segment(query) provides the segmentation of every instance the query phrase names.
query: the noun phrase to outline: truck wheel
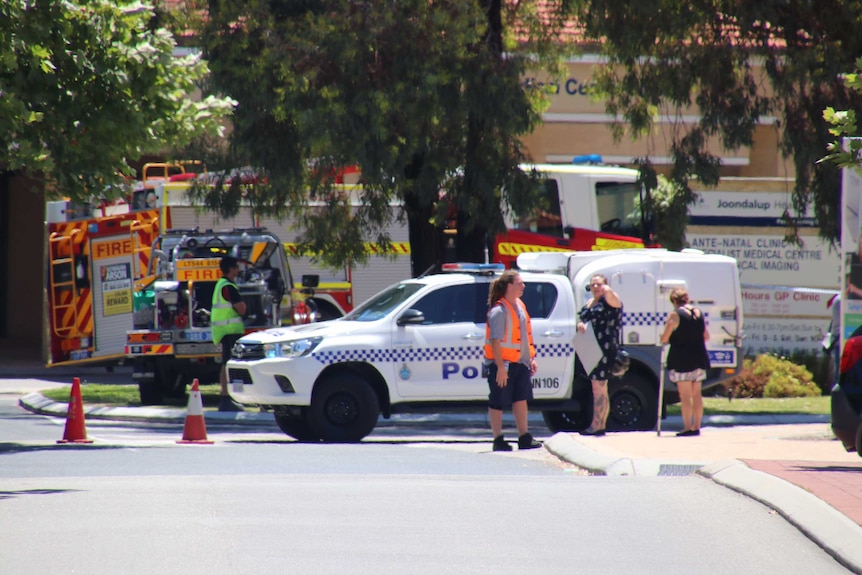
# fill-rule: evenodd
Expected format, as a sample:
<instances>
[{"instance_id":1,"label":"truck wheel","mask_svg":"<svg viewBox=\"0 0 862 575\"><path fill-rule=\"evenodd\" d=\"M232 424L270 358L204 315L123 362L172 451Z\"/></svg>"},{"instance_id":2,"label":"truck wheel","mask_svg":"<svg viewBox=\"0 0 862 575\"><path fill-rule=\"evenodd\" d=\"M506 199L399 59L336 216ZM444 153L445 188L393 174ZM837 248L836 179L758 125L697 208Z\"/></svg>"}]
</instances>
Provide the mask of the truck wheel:
<instances>
[{"instance_id":1,"label":"truck wheel","mask_svg":"<svg viewBox=\"0 0 862 575\"><path fill-rule=\"evenodd\" d=\"M657 392L649 380L638 372L628 371L622 379L612 380L609 384L610 410L607 428L613 430L653 430L657 422Z\"/></svg>"},{"instance_id":2,"label":"truck wheel","mask_svg":"<svg viewBox=\"0 0 862 575\"><path fill-rule=\"evenodd\" d=\"M542 413L545 424L552 433L572 431L580 431L587 428L590 422L586 413L582 411L543 411Z\"/></svg>"},{"instance_id":3,"label":"truck wheel","mask_svg":"<svg viewBox=\"0 0 862 575\"><path fill-rule=\"evenodd\" d=\"M369 434L375 426L379 415L379 403L376 395L368 383L358 375L350 373L332 374L318 383L313 390L311 404L308 414L310 426L315 435L326 442L357 442Z\"/></svg>"},{"instance_id":4,"label":"truck wheel","mask_svg":"<svg viewBox=\"0 0 862 575\"><path fill-rule=\"evenodd\" d=\"M300 442L315 442L319 440L318 436L313 432L304 414L300 416L275 413L275 420L280 430Z\"/></svg>"},{"instance_id":5,"label":"truck wheel","mask_svg":"<svg viewBox=\"0 0 862 575\"><path fill-rule=\"evenodd\" d=\"M157 379L150 379L146 380L140 380L138 381L140 401L142 405L160 405L163 401L162 389L160 383Z\"/></svg>"},{"instance_id":6,"label":"truck wheel","mask_svg":"<svg viewBox=\"0 0 862 575\"><path fill-rule=\"evenodd\" d=\"M181 373L167 365L157 366L156 371L156 384L160 386L163 398L168 399L173 404L180 405L187 401L185 381Z\"/></svg>"}]
</instances>

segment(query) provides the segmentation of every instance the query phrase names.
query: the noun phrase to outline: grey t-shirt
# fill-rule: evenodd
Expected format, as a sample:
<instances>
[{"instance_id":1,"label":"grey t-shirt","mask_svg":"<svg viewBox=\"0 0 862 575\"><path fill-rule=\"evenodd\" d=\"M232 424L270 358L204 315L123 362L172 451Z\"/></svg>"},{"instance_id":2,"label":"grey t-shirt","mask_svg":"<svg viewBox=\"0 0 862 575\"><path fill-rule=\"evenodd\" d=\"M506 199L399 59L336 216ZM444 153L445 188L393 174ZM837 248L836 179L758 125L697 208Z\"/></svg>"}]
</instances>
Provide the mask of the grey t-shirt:
<instances>
[{"instance_id":1,"label":"grey t-shirt","mask_svg":"<svg viewBox=\"0 0 862 575\"><path fill-rule=\"evenodd\" d=\"M492 307L488 314L488 323L490 330L490 338L501 340L505 338L507 314L507 310L504 303ZM519 362L529 367L531 362L527 326L526 315L523 308L519 305L515 305L514 308L518 315L521 334L521 351ZM493 360L487 360L487 363L493 363Z\"/></svg>"}]
</instances>

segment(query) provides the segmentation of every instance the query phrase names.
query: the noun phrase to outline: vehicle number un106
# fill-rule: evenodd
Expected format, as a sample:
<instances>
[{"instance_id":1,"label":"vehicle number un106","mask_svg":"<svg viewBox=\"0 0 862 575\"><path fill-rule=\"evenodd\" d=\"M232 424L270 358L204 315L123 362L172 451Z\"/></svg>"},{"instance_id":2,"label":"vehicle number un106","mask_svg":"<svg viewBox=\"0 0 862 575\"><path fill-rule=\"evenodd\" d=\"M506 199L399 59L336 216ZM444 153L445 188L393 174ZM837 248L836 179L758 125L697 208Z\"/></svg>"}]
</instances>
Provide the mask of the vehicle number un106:
<instances>
[{"instance_id":1,"label":"vehicle number un106","mask_svg":"<svg viewBox=\"0 0 862 575\"><path fill-rule=\"evenodd\" d=\"M534 378L531 380L533 389L559 389L559 378L554 378Z\"/></svg>"}]
</instances>

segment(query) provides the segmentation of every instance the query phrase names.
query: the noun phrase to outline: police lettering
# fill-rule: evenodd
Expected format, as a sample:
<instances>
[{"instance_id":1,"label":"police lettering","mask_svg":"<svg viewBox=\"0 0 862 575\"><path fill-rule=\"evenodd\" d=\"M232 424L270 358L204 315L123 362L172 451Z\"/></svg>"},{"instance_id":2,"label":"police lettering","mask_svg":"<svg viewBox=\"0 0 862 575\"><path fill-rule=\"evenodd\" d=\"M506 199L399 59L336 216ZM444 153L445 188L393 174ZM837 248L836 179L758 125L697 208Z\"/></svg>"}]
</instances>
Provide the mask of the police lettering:
<instances>
[{"instance_id":1,"label":"police lettering","mask_svg":"<svg viewBox=\"0 0 862 575\"><path fill-rule=\"evenodd\" d=\"M451 363L447 362L442 364L442 379L447 380L452 376L460 373L461 376L467 379L474 379L478 377L481 371L475 366L465 366L463 368L456 363Z\"/></svg>"}]
</instances>

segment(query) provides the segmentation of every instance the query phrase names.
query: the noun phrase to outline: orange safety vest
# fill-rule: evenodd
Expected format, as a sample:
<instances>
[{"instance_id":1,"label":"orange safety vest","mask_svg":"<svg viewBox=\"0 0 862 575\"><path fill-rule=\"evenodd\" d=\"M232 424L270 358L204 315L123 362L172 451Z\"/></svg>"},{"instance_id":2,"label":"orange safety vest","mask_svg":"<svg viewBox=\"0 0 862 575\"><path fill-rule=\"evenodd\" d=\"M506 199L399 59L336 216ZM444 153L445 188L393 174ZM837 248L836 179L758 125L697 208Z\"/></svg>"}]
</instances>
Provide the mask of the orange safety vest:
<instances>
[{"instance_id":1,"label":"orange safety vest","mask_svg":"<svg viewBox=\"0 0 862 575\"><path fill-rule=\"evenodd\" d=\"M519 362L521 355L521 332L519 318L514 308L505 298L501 298L495 305L504 304L507 318L504 337L501 341L502 359L509 362ZM519 298L517 303L523 311L526 319L530 358L534 358L536 354L531 327L531 320L525 305ZM490 326L486 321L486 337L484 349L485 359L493 360L493 349L490 334Z\"/></svg>"}]
</instances>

